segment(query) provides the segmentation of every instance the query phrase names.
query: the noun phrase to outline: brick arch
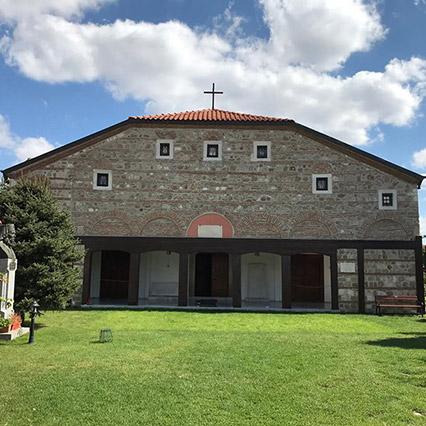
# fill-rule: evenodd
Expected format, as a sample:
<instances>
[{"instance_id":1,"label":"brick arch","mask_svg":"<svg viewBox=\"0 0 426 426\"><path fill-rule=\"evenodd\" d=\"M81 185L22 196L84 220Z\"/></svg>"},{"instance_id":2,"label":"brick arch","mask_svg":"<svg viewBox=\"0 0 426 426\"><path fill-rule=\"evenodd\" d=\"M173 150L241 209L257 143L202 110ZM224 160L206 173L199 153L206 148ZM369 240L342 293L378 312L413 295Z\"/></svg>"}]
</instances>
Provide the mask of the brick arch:
<instances>
[{"instance_id":1,"label":"brick arch","mask_svg":"<svg viewBox=\"0 0 426 426\"><path fill-rule=\"evenodd\" d=\"M226 217L219 213L209 212L200 215L193 219L189 226L187 230L187 237L198 237L198 226L203 225L218 225L222 226L223 234L223 238L232 238L234 235L234 228L232 224Z\"/></svg>"},{"instance_id":2,"label":"brick arch","mask_svg":"<svg viewBox=\"0 0 426 426\"><path fill-rule=\"evenodd\" d=\"M86 234L89 235L122 236L129 236L134 234L131 219L125 214L121 212L111 211L109 212L101 213L92 218L89 222L86 229Z\"/></svg>"},{"instance_id":3,"label":"brick arch","mask_svg":"<svg viewBox=\"0 0 426 426\"><path fill-rule=\"evenodd\" d=\"M399 222L389 219L382 219L372 223L367 229L364 234L364 238L368 240L384 239L385 240L405 240L407 237L407 233L404 228Z\"/></svg>"},{"instance_id":4,"label":"brick arch","mask_svg":"<svg viewBox=\"0 0 426 426\"><path fill-rule=\"evenodd\" d=\"M181 221L177 215L172 213L158 212L154 212L144 217L140 227L141 230L139 234L143 236L182 236L183 234L182 230L183 226Z\"/></svg>"},{"instance_id":5,"label":"brick arch","mask_svg":"<svg viewBox=\"0 0 426 426\"><path fill-rule=\"evenodd\" d=\"M309 213L311 214L304 215L294 218L291 222L289 234L290 238L311 239L334 239L337 235L337 228L320 214L316 213Z\"/></svg>"},{"instance_id":6,"label":"brick arch","mask_svg":"<svg viewBox=\"0 0 426 426\"><path fill-rule=\"evenodd\" d=\"M223 135L221 131L215 130L208 130L203 132L203 138L204 140L215 141L220 141L223 137Z\"/></svg>"},{"instance_id":7,"label":"brick arch","mask_svg":"<svg viewBox=\"0 0 426 426\"><path fill-rule=\"evenodd\" d=\"M395 215L395 212L380 212L366 219L360 230L362 238L367 239L383 239L396 240L409 238L410 234L407 230L411 228L400 215Z\"/></svg>"},{"instance_id":8,"label":"brick arch","mask_svg":"<svg viewBox=\"0 0 426 426\"><path fill-rule=\"evenodd\" d=\"M259 237L266 238L284 238L288 235L288 230L281 220L277 216L266 213L257 213L243 217L239 222L239 236L244 237L251 237L255 238Z\"/></svg>"},{"instance_id":9,"label":"brick arch","mask_svg":"<svg viewBox=\"0 0 426 426\"><path fill-rule=\"evenodd\" d=\"M157 138L162 139L175 139L176 137L176 132L172 130L166 129L157 129L155 132Z\"/></svg>"}]
</instances>

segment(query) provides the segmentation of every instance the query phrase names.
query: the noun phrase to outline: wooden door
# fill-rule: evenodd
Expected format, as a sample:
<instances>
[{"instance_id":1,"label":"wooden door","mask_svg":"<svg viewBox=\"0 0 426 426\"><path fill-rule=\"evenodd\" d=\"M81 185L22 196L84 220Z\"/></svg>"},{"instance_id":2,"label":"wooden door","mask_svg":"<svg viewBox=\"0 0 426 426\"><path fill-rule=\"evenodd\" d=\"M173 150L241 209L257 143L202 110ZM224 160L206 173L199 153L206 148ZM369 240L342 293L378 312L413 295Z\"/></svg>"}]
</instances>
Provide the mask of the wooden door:
<instances>
[{"instance_id":1,"label":"wooden door","mask_svg":"<svg viewBox=\"0 0 426 426\"><path fill-rule=\"evenodd\" d=\"M295 302L303 302L320 303L324 302L323 256L318 254L308 254L304 255L295 255L291 256L291 273L292 295L292 300Z\"/></svg>"},{"instance_id":2,"label":"wooden door","mask_svg":"<svg viewBox=\"0 0 426 426\"><path fill-rule=\"evenodd\" d=\"M130 254L125 252L117 251L102 251L101 272L100 299L117 299L128 300L129 269L130 265Z\"/></svg>"},{"instance_id":3,"label":"wooden door","mask_svg":"<svg viewBox=\"0 0 426 426\"><path fill-rule=\"evenodd\" d=\"M196 256L195 286L194 296L198 297L211 297L212 258L211 253L198 253Z\"/></svg>"},{"instance_id":4,"label":"wooden door","mask_svg":"<svg viewBox=\"0 0 426 426\"><path fill-rule=\"evenodd\" d=\"M229 297L229 258L228 254L222 253L212 253L212 276L211 297Z\"/></svg>"}]
</instances>

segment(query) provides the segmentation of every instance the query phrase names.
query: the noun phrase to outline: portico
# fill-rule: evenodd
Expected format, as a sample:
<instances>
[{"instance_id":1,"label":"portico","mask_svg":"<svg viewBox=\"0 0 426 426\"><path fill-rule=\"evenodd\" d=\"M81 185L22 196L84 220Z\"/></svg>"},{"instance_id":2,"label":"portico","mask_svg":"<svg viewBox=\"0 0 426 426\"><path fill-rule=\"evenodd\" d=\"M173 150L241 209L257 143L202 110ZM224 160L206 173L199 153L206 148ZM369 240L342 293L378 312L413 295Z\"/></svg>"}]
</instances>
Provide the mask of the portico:
<instances>
[{"instance_id":1,"label":"portico","mask_svg":"<svg viewBox=\"0 0 426 426\"><path fill-rule=\"evenodd\" d=\"M117 303L132 305L195 306L198 299L217 299L218 306L247 307L273 307L287 309L295 307L312 307L339 310L338 251L344 249L356 249L359 254L356 267L358 280L358 312L365 312L364 266L363 257L364 250L390 250L397 247L416 251L417 295L422 298L423 284L421 278L421 240L409 241L300 240L236 238L122 237L84 236L81 239L87 250L84 267L83 294L83 305L89 301L96 303L96 294L101 295L98 274L100 253L109 252L126 253L119 255L120 259L128 257L128 263L123 264L125 279L116 281L126 281L127 300L117 299ZM221 284L197 283L197 257L206 265L206 259L218 258L221 263ZM157 267L152 262L153 258L162 263L162 268ZM339 284L344 292L344 283ZM305 271L305 276L301 276L301 271Z\"/></svg>"}]
</instances>

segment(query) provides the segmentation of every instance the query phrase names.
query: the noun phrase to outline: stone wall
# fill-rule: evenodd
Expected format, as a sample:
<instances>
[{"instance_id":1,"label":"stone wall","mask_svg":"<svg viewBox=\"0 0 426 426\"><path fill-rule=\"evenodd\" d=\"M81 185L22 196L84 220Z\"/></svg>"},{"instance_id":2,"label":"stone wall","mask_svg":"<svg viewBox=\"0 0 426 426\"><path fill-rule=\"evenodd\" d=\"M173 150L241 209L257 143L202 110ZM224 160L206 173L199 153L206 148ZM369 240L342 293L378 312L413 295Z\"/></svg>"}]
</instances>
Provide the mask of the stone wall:
<instances>
[{"instance_id":1,"label":"stone wall","mask_svg":"<svg viewBox=\"0 0 426 426\"><path fill-rule=\"evenodd\" d=\"M358 299L358 274L357 253L357 249L341 249L337 251L338 267L338 297L339 309L344 312L358 312L359 308Z\"/></svg>"},{"instance_id":2,"label":"stone wall","mask_svg":"<svg viewBox=\"0 0 426 426\"><path fill-rule=\"evenodd\" d=\"M383 295L416 296L415 257L414 250L365 250L365 282L366 312L374 312L375 295Z\"/></svg>"},{"instance_id":3,"label":"stone wall","mask_svg":"<svg viewBox=\"0 0 426 426\"><path fill-rule=\"evenodd\" d=\"M108 138L38 169L32 174L49 176L52 190L64 209L70 209L77 235L169 236L185 236L193 219L207 213L218 213L228 219L234 228L234 237L318 239L384 239L411 240L419 233L417 191L416 186L291 130L274 130L178 128L162 129L151 127L135 127ZM367 310L372 312L375 292L416 295L414 253L410 251L369 250L365 252ZM358 282L355 250L338 250L338 263L339 308L343 311L358 312ZM332 174L332 194L314 194L312 190L312 174ZM378 210L378 192L381 188L397 190L397 210ZM222 161L203 161L203 144L205 140L223 142ZM253 141L271 141L271 161L251 161ZM95 169L112 171L112 190L93 190L93 173ZM174 159L156 159L156 139L174 139ZM355 262L355 270L351 272L341 265Z\"/></svg>"},{"instance_id":4,"label":"stone wall","mask_svg":"<svg viewBox=\"0 0 426 426\"><path fill-rule=\"evenodd\" d=\"M375 312L375 295L382 295L416 296L415 257L414 250L364 250L364 256L365 286L365 305L367 314ZM358 312L358 275L357 250L353 249L342 249L338 251L338 277L339 299L339 310L347 312ZM350 267L348 268L352 263L354 270L349 271ZM401 313L400 308L397 313Z\"/></svg>"},{"instance_id":5,"label":"stone wall","mask_svg":"<svg viewBox=\"0 0 426 426\"><path fill-rule=\"evenodd\" d=\"M418 232L417 190L415 185L396 178L315 141L288 130L223 130L134 128L113 136L46 166L32 173L46 175L51 179L53 192L64 207L71 210L78 235L156 235L185 236L189 225L195 217L208 212L215 212L223 215L233 224L236 237L371 239L412 239ZM393 211L378 210L378 189L397 189L398 210ZM220 140L223 144L223 161L203 161L203 140ZM312 174L332 174L333 194L312 194ZM93 189L93 169L112 170L112 191L101 191ZM267 162L251 161L253 141L271 141L272 160ZM174 159L155 159L156 140L164 137L174 140Z\"/></svg>"}]
</instances>

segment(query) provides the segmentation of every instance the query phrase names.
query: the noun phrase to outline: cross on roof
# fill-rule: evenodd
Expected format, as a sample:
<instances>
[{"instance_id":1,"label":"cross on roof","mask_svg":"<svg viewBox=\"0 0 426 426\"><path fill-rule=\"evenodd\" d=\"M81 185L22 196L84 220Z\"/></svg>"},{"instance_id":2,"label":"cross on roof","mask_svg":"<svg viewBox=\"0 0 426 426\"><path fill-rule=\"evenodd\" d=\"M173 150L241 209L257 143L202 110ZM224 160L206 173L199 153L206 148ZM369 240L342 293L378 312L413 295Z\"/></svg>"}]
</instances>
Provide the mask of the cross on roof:
<instances>
[{"instance_id":1,"label":"cross on roof","mask_svg":"<svg viewBox=\"0 0 426 426\"><path fill-rule=\"evenodd\" d=\"M212 96L212 110L214 110L214 104L215 94L223 94L223 92L221 91L215 91L215 83L213 83L212 86L212 90L210 91L204 91L204 94L211 94Z\"/></svg>"}]
</instances>

